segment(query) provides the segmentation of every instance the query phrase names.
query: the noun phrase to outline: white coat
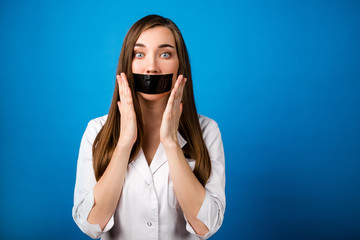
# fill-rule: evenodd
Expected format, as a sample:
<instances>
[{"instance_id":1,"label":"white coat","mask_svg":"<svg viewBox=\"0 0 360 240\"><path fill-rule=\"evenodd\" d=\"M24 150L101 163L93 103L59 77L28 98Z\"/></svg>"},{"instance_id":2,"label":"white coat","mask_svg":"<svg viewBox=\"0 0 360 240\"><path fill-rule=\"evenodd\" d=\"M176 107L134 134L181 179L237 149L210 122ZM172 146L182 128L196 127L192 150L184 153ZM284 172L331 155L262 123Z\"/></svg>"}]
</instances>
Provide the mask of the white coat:
<instances>
[{"instance_id":1,"label":"white coat","mask_svg":"<svg viewBox=\"0 0 360 240\"><path fill-rule=\"evenodd\" d=\"M210 231L204 236L197 235L191 226L187 221L177 200L169 172L166 152L160 143L152 161L149 167L142 150L128 166L122 191L116 210L105 227L102 231L98 224L91 224L86 220L94 204L93 190L96 183L92 162L92 145L95 138L107 119L107 115L89 121L81 141L78 159L74 197L74 205L72 211L73 219L83 232L94 239L101 237L102 240L119 239L129 240L136 239L146 240L155 239L167 240L184 239L207 239L219 229L223 221L225 206L225 163L223 145L219 128L215 121L199 114L199 120L205 143L208 149L211 161L211 174L205 186L206 194L204 200L197 216L207 227ZM178 131L178 140L181 147L185 146L186 142ZM194 159L186 159L190 167L194 170L195 163Z\"/></svg>"}]
</instances>

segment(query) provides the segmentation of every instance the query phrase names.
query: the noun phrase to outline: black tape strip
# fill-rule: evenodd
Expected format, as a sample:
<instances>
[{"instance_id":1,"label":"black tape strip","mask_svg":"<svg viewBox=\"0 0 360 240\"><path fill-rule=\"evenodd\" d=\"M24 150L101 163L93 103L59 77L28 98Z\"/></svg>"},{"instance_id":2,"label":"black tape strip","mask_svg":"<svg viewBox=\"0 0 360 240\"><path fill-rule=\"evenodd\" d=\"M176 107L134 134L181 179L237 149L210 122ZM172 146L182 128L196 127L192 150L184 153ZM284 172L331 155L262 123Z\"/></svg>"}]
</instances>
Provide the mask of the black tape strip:
<instances>
[{"instance_id":1,"label":"black tape strip","mask_svg":"<svg viewBox=\"0 0 360 240\"><path fill-rule=\"evenodd\" d=\"M133 73L133 76L135 85L135 89L136 91L148 94L158 94L170 91L171 90L173 74L155 75L141 74L137 74Z\"/></svg>"}]
</instances>

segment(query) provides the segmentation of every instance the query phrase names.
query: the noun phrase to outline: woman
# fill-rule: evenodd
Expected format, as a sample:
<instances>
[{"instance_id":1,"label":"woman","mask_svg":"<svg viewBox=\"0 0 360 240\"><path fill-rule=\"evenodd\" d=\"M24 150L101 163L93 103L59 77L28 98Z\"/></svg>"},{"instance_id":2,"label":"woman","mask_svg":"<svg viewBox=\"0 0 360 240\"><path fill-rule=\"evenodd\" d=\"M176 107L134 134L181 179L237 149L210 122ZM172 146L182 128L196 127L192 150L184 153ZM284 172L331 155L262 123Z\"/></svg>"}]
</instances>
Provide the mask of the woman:
<instances>
[{"instance_id":1,"label":"woman","mask_svg":"<svg viewBox=\"0 0 360 240\"><path fill-rule=\"evenodd\" d=\"M184 41L178 28L171 20L155 15L150 15L141 19L132 26L124 39L117 70L117 79L109 114L92 120L88 124L81 142L78 161L74 198L73 217L80 229L91 238L116 239L206 239L216 232L222 224L225 208L225 165L223 146L219 129L215 121L198 114L195 107L189 59ZM165 74L171 78L163 84L169 84L167 89L157 90L143 89L155 82L155 78L165 78Z\"/></svg>"}]
</instances>

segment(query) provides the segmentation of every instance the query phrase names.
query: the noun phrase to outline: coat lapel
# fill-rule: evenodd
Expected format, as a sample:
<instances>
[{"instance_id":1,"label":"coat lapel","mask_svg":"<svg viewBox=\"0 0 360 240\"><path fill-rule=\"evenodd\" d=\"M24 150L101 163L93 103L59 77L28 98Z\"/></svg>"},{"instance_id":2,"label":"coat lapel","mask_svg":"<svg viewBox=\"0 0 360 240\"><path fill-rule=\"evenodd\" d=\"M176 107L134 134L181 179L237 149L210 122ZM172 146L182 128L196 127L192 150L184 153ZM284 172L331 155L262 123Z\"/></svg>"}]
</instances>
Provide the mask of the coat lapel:
<instances>
[{"instance_id":1,"label":"coat lapel","mask_svg":"<svg viewBox=\"0 0 360 240\"><path fill-rule=\"evenodd\" d=\"M152 179L152 175L150 171L149 167L144 154L142 148L141 148L138 155L137 156L131 163L135 168L138 172L144 179L147 183L148 185L152 184L153 180Z\"/></svg>"}]
</instances>

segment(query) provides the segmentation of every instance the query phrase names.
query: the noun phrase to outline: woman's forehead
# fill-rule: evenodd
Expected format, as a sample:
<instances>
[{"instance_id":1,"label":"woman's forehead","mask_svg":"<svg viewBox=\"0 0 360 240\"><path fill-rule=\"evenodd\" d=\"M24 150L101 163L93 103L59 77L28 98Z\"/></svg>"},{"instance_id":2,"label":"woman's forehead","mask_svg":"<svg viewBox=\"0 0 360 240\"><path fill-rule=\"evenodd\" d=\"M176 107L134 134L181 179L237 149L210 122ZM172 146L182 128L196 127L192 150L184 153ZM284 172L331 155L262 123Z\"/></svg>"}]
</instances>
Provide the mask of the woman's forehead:
<instances>
[{"instance_id":1,"label":"woman's forehead","mask_svg":"<svg viewBox=\"0 0 360 240\"><path fill-rule=\"evenodd\" d=\"M166 27L162 26L155 26L157 27L150 28L141 33L139 37L136 42L137 44L141 44L145 46L146 47L156 47L160 45L169 44L175 47L175 39L171 30Z\"/></svg>"}]
</instances>

